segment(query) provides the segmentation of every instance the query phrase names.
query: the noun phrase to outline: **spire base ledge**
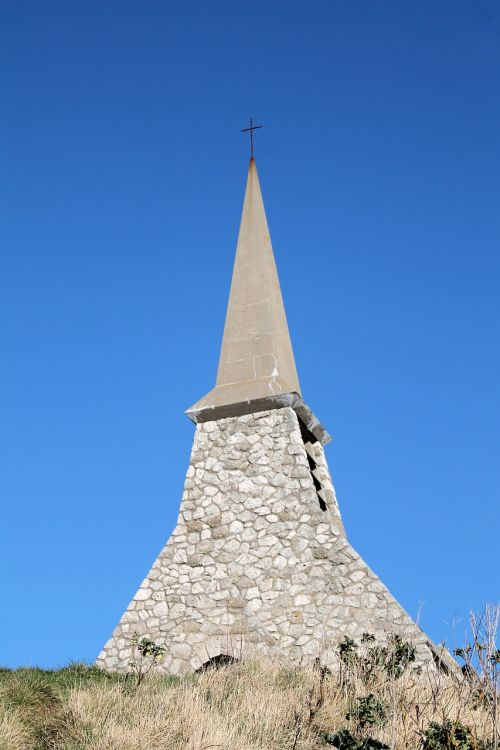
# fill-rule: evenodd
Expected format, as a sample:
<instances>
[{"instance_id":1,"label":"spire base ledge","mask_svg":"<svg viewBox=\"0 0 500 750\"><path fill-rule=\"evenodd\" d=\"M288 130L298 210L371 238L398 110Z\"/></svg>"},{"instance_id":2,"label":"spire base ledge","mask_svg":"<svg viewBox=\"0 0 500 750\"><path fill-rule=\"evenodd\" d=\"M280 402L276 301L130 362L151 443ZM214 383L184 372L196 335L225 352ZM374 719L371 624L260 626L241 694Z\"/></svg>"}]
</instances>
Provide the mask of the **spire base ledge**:
<instances>
[{"instance_id":1,"label":"spire base ledge","mask_svg":"<svg viewBox=\"0 0 500 750\"><path fill-rule=\"evenodd\" d=\"M255 399L250 399L234 403L215 405L218 388L216 387L203 399L185 412L188 417L196 424L254 413L289 407L293 409L299 419L316 440L324 445L330 442L332 438L299 394L295 392L281 393ZM213 405L207 405L210 400Z\"/></svg>"}]
</instances>

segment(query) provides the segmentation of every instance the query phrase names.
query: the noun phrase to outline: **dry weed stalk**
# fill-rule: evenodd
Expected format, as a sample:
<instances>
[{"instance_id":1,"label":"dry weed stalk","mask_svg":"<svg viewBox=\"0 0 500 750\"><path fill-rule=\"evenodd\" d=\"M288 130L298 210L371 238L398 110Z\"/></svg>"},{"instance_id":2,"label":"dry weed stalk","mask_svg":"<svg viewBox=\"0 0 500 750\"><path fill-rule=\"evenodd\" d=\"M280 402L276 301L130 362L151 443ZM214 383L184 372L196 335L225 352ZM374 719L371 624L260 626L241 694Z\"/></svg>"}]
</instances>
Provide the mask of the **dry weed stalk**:
<instances>
[{"instance_id":1,"label":"dry weed stalk","mask_svg":"<svg viewBox=\"0 0 500 750\"><path fill-rule=\"evenodd\" d=\"M500 605L487 604L480 614L470 612L470 642L463 647L455 650L455 654L464 660L463 670L465 681L470 689L472 702L484 708L490 717L491 727L491 750L498 750L499 742L500 672L500 645L498 641L500 617Z\"/></svg>"}]
</instances>

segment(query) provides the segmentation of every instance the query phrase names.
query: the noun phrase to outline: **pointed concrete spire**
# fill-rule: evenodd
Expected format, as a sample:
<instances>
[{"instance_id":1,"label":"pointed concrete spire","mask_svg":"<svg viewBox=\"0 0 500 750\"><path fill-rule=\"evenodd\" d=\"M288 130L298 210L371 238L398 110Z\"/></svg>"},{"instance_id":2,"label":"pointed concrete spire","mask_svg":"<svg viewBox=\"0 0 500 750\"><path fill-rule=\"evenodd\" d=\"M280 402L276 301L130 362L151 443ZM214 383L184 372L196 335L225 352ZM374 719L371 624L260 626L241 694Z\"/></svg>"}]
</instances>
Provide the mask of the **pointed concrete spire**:
<instances>
[{"instance_id":1,"label":"pointed concrete spire","mask_svg":"<svg viewBox=\"0 0 500 750\"><path fill-rule=\"evenodd\" d=\"M237 406L256 402L283 394L300 394L300 389L272 247L254 158L250 162L237 248L216 383L216 387L205 397L188 410L188 415L197 421L207 420L206 411L232 406L228 413L238 413ZM195 418L202 413L206 414L199 420Z\"/></svg>"}]
</instances>

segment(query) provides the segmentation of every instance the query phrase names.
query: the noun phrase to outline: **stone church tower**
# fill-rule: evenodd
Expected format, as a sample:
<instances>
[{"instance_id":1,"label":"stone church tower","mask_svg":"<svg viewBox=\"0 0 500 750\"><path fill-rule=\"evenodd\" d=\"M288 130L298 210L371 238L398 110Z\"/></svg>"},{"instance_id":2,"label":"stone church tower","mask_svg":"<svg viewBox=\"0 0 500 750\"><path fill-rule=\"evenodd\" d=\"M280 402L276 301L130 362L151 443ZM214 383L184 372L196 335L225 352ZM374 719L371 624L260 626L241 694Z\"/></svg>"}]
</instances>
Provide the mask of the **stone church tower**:
<instances>
[{"instance_id":1,"label":"stone church tower","mask_svg":"<svg viewBox=\"0 0 500 750\"><path fill-rule=\"evenodd\" d=\"M131 659L130 637L136 632L167 648L160 668L170 673L187 673L223 656L238 659L272 654L303 665L319 657L327 664L333 662L339 641L346 635L356 638L369 631L382 640L387 632L396 632L414 641L419 662L431 664L444 656L415 624L347 541L323 448L331 438L302 398L255 163L251 158L216 383L214 388L186 412L197 426L176 527L97 660L98 665L110 670L128 670Z\"/></svg>"}]
</instances>

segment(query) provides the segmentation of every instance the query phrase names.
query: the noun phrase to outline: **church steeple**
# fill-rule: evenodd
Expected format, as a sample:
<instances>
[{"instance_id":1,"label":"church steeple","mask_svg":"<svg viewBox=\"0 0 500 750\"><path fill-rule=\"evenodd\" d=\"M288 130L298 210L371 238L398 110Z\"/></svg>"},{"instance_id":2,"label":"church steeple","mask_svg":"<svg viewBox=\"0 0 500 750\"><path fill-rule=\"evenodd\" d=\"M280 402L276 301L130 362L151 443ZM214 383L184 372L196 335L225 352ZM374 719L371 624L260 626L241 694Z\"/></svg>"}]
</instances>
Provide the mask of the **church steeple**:
<instances>
[{"instance_id":1,"label":"church steeple","mask_svg":"<svg viewBox=\"0 0 500 750\"><path fill-rule=\"evenodd\" d=\"M225 391L219 395L224 400L252 400L286 392L301 393L286 318L255 162L253 157L250 162L230 294L218 370L216 386Z\"/></svg>"},{"instance_id":2,"label":"church steeple","mask_svg":"<svg viewBox=\"0 0 500 750\"><path fill-rule=\"evenodd\" d=\"M300 389L278 276L261 193L255 160L251 158L250 162L228 306L215 388L188 412L205 407L215 407L242 402L248 402L284 393L300 393Z\"/></svg>"},{"instance_id":3,"label":"church steeple","mask_svg":"<svg viewBox=\"0 0 500 750\"><path fill-rule=\"evenodd\" d=\"M249 166L242 215L215 388L185 412L195 423L286 406L294 408L304 423L323 443L329 440L329 436L303 402L284 307L255 161L252 157Z\"/></svg>"},{"instance_id":4,"label":"church steeple","mask_svg":"<svg viewBox=\"0 0 500 750\"><path fill-rule=\"evenodd\" d=\"M382 641L394 632L415 644L416 663L432 670L438 662L454 668L406 614L349 543L345 533L322 445L330 438L302 400L255 164L251 159L216 386L187 413L197 424L176 527L98 658L98 665L115 672L128 672L134 652L133 632L160 643L166 652L159 670L172 674L184 674L227 661L281 656L289 665L321 663L334 668L338 661L338 643L347 635L356 639L371 631Z\"/></svg>"}]
</instances>

